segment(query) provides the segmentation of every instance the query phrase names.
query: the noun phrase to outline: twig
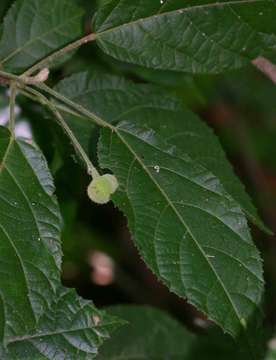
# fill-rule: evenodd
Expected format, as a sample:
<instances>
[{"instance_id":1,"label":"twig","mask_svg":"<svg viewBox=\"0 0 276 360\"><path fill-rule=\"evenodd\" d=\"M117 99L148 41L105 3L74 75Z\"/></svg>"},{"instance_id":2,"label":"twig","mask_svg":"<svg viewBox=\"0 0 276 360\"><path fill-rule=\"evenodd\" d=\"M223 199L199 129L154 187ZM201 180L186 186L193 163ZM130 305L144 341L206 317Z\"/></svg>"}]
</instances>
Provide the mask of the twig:
<instances>
[{"instance_id":1,"label":"twig","mask_svg":"<svg viewBox=\"0 0 276 360\"><path fill-rule=\"evenodd\" d=\"M111 129L112 130L114 130L114 127L109 123L105 121L98 116L92 112L91 112L82 106L80 105L75 103L60 93L57 92L43 83L39 83L34 85L35 87L36 88L43 91L55 99L71 108L75 111L92 120L93 122L102 127L107 127Z\"/></svg>"},{"instance_id":2,"label":"twig","mask_svg":"<svg viewBox=\"0 0 276 360\"><path fill-rule=\"evenodd\" d=\"M14 80L20 84L24 84L24 83L23 79L20 79L20 77L16 75L2 71L0 69L0 80L1 84L8 85L10 85L13 79Z\"/></svg>"},{"instance_id":3,"label":"twig","mask_svg":"<svg viewBox=\"0 0 276 360\"><path fill-rule=\"evenodd\" d=\"M53 114L56 118L63 129L72 142L73 145L76 151L80 156L85 163L87 167L88 174L92 176L93 180L94 179L101 176L86 154L82 147L69 127L63 118L61 114L55 107L50 105L50 101L49 100L48 105L49 109L51 110Z\"/></svg>"},{"instance_id":4,"label":"twig","mask_svg":"<svg viewBox=\"0 0 276 360\"><path fill-rule=\"evenodd\" d=\"M58 111L71 115L76 116L80 118L88 118L83 115L74 111L63 105L56 103L55 102L55 107L56 107ZM42 102L38 100L36 96L32 95L32 92L29 90L33 90L33 89L27 86L25 89L19 89L20 93L22 94L31 100L38 102L41 104L42 104ZM44 105L46 105L45 103Z\"/></svg>"},{"instance_id":5,"label":"twig","mask_svg":"<svg viewBox=\"0 0 276 360\"><path fill-rule=\"evenodd\" d=\"M17 86L16 82L11 82L10 89L10 101L9 105L10 109L9 128L11 132L12 134L14 130L15 118L15 102L17 91Z\"/></svg>"},{"instance_id":6,"label":"twig","mask_svg":"<svg viewBox=\"0 0 276 360\"><path fill-rule=\"evenodd\" d=\"M33 74L35 72L45 67L49 64L54 60L64 55L64 54L80 47L83 45L93 41L96 39L96 34L92 33L89 34L74 42L69 44L63 48L57 51L43 59L30 68L25 72L21 75L24 76L29 76Z\"/></svg>"},{"instance_id":7,"label":"twig","mask_svg":"<svg viewBox=\"0 0 276 360\"><path fill-rule=\"evenodd\" d=\"M40 93L34 89L29 87L22 91L29 94L29 97L43 105L46 105L53 114L71 141L76 151L85 163L87 167L88 174L92 176L92 178L96 178L100 176L99 172L97 170L92 163L79 142L64 119L59 111L53 103Z\"/></svg>"},{"instance_id":8,"label":"twig","mask_svg":"<svg viewBox=\"0 0 276 360\"><path fill-rule=\"evenodd\" d=\"M48 68L43 68L37 75L33 76L22 75L21 78L24 82L25 84L30 85L34 85L38 83L44 83L48 79L50 72Z\"/></svg>"},{"instance_id":9,"label":"twig","mask_svg":"<svg viewBox=\"0 0 276 360\"><path fill-rule=\"evenodd\" d=\"M78 114L82 117L88 118L98 125L102 127L109 127L113 132L114 128L110 123L105 121L95 114L87 109L80 105L75 103L66 97L49 87L45 84L40 82L35 82L32 87L28 86L25 81L26 77L21 75L19 76L2 71L0 71L0 78L7 80L7 84L11 84L12 80L16 81L19 91L25 90L29 91L30 90L34 90L33 87L37 88L39 90L39 94L43 96L40 91L42 90L44 92L55 99L64 104L66 104L66 107L62 107L64 111L73 113ZM71 110L67 109L71 107Z\"/></svg>"},{"instance_id":10,"label":"twig","mask_svg":"<svg viewBox=\"0 0 276 360\"><path fill-rule=\"evenodd\" d=\"M268 77L270 80L276 84L276 66L267 59L263 57L259 57L252 61L252 64Z\"/></svg>"}]
</instances>

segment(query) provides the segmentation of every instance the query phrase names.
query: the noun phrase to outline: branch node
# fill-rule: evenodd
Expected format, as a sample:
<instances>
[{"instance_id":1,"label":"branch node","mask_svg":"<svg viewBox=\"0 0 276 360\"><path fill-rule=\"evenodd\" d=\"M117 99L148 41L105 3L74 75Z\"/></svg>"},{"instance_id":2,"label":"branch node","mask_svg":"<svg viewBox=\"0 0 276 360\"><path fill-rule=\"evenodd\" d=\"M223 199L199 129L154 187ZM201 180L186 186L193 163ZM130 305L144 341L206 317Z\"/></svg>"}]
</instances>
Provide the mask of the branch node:
<instances>
[{"instance_id":1,"label":"branch node","mask_svg":"<svg viewBox=\"0 0 276 360\"><path fill-rule=\"evenodd\" d=\"M46 82L49 76L50 72L48 68L43 68L38 74L34 76L27 76L25 75L21 76L21 78L25 84L29 85L33 85L40 84Z\"/></svg>"}]
</instances>

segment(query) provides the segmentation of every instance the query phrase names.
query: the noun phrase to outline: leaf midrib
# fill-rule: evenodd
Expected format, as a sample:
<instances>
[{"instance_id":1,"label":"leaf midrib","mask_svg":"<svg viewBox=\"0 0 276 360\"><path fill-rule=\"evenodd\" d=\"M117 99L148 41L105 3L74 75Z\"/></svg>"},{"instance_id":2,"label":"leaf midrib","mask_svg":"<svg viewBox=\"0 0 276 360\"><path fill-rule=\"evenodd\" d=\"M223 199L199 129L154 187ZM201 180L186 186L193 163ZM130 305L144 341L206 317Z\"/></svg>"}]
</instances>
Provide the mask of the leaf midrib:
<instances>
[{"instance_id":1,"label":"leaf midrib","mask_svg":"<svg viewBox=\"0 0 276 360\"><path fill-rule=\"evenodd\" d=\"M0 223L0 227L4 234L8 240L14 251L18 260L24 276L23 277L25 282L26 290L27 288L27 293L29 293L29 286L27 278L26 270L24 264L24 263L17 249L17 248L9 234L6 230L4 226ZM33 322L37 320L34 312L32 303L28 295L27 297L27 301L29 304L32 311ZM4 312L6 307L4 303ZM5 326L4 328L4 333L5 331ZM5 316L6 318L6 314L5 312Z\"/></svg>"},{"instance_id":2,"label":"leaf midrib","mask_svg":"<svg viewBox=\"0 0 276 360\"><path fill-rule=\"evenodd\" d=\"M20 193L23 197L29 209L33 219L39 237L44 238L41 233L41 229L38 220L34 211L31 203L25 191L19 182L14 174L8 166L7 161L10 154L11 150L15 143L15 139L13 135L11 135L7 148L3 157L2 163L0 165L0 178L4 169L7 172L17 187ZM21 266L25 281L28 294L30 294L30 289L29 282L26 271L24 263L18 250L15 243L12 240L10 236L0 221L0 226L3 232L11 244L19 260ZM34 319L37 320L37 316L34 310L32 302L29 297L28 298ZM33 173L35 171L30 167ZM28 164L29 165L28 161L26 160ZM20 150L21 152L21 147Z\"/></svg>"},{"instance_id":3,"label":"leaf midrib","mask_svg":"<svg viewBox=\"0 0 276 360\"><path fill-rule=\"evenodd\" d=\"M11 148L15 140L16 139L12 136L10 136L9 142L6 149L0 165L0 176L2 172L5 167L8 156Z\"/></svg>"},{"instance_id":4,"label":"leaf midrib","mask_svg":"<svg viewBox=\"0 0 276 360\"><path fill-rule=\"evenodd\" d=\"M149 177L157 188L158 190L165 199L168 204L175 213L179 220L185 228L189 233L195 244L198 248L200 252L214 274L221 286L227 298L233 309L235 314L241 324L242 318L239 313L235 305L232 300L230 295L228 291L224 285L220 277L217 273L215 269L208 258L205 254L203 249L194 236L192 232L185 222L176 208L165 191L161 188L159 184L149 171L135 151L124 138L120 133L119 129L115 129L115 132L122 142L128 149L131 152L145 172Z\"/></svg>"},{"instance_id":5,"label":"leaf midrib","mask_svg":"<svg viewBox=\"0 0 276 360\"><path fill-rule=\"evenodd\" d=\"M104 35L110 32L118 30L121 28L136 24L140 22L142 22L149 19L158 17L159 18L168 15L180 13L188 13L195 10L200 9L220 8L221 7L234 5L239 5L255 3L264 2L264 0L233 0L233 1L217 3L212 3L201 5L190 6L185 8L181 8L176 10L160 13L146 17L120 25L114 27L103 31L95 32L96 40L102 35ZM100 25L104 25L105 22Z\"/></svg>"},{"instance_id":6,"label":"leaf midrib","mask_svg":"<svg viewBox=\"0 0 276 360\"><path fill-rule=\"evenodd\" d=\"M91 329L100 329L103 325L104 327L109 326L116 325L119 323L115 321L111 321L109 322L104 322L104 324L95 327L91 326L86 326L81 328L77 328L70 330L63 330L50 332L46 332L32 335L28 335L20 337L11 337L7 342L8 345L14 343L18 342L27 341L34 339L39 339L45 337L61 335L65 334L78 332L83 331L91 331Z\"/></svg>"},{"instance_id":7,"label":"leaf midrib","mask_svg":"<svg viewBox=\"0 0 276 360\"><path fill-rule=\"evenodd\" d=\"M24 275L24 277L26 288L29 294L29 286L26 272L24 264L18 251L15 245L10 236L2 224L0 222L0 226L4 234L10 243L13 248L16 255L18 259ZM0 166L0 176L1 176L4 169L7 169L6 163L11 149L15 142L15 138L12 136L10 136L10 139L1 163ZM33 306L28 296L28 301L32 310L32 315L34 320L36 320L35 313L33 310Z\"/></svg>"}]
</instances>

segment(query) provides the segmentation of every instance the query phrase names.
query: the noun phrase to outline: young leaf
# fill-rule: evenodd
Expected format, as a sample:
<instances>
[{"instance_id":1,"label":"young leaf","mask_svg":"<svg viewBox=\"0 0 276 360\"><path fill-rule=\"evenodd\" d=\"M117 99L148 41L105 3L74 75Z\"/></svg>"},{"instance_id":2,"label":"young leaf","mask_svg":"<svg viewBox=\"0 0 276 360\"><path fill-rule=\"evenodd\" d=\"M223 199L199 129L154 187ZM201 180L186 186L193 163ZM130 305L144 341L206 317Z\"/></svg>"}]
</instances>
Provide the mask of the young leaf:
<instances>
[{"instance_id":1,"label":"young leaf","mask_svg":"<svg viewBox=\"0 0 276 360\"><path fill-rule=\"evenodd\" d=\"M83 15L83 11L76 6L73 2L69 2L65 0L17 0L12 6L5 17L3 33L0 45L0 63L6 71L19 72L25 70L52 53L77 38L81 36L81 19Z\"/></svg>"},{"instance_id":2,"label":"young leaf","mask_svg":"<svg viewBox=\"0 0 276 360\"><path fill-rule=\"evenodd\" d=\"M112 0L106 2L99 10L94 22L93 29L96 33L97 43L105 53L123 61L156 69L164 69L196 73L218 73L226 70L239 68L247 64L252 60L272 48L276 46L276 33L274 24L275 12L275 0L248 0L216 1L196 0L187 1L169 0L161 2L157 0Z\"/></svg>"},{"instance_id":3,"label":"young leaf","mask_svg":"<svg viewBox=\"0 0 276 360\"><path fill-rule=\"evenodd\" d=\"M81 359L92 358L97 352L98 347L119 322L96 310L93 305L77 297L74 291L63 288L60 283L60 267L61 259L60 236L60 215L56 199L53 194L54 186L44 158L40 151L32 144L21 140L15 140L5 128L0 127L0 191L1 195L0 210L1 214L0 223L0 241L1 245L0 268L0 333L2 346L0 349L1 359L53 359L60 358Z\"/></svg>"},{"instance_id":4,"label":"young leaf","mask_svg":"<svg viewBox=\"0 0 276 360\"><path fill-rule=\"evenodd\" d=\"M120 77L102 74L92 74L85 72L73 75L62 81L56 86L56 90L71 100L81 105L110 123L116 123L121 120L126 120L130 118L138 124L157 130L166 141L176 145L181 152L186 153L217 176L229 194L238 202L249 219L263 230L267 230L259 216L256 209L238 177L234 173L217 138L211 129L193 113L185 108L179 100L156 86L140 84L135 84ZM91 135L94 126L89 119L66 115L65 119L75 135L88 153ZM164 117L169 120L164 123Z\"/></svg>"},{"instance_id":5,"label":"young leaf","mask_svg":"<svg viewBox=\"0 0 276 360\"><path fill-rule=\"evenodd\" d=\"M227 193L217 178L208 170L186 155L179 152L175 146L168 145L154 130L142 127L131 121L123 121L114 130L104 129L99 146L99 155L101 167L110 169L119 181L121 194L117 192L113 197L114 203L132 218L129 224L135 242L145 262L160 279L174 292L180 296L187 298L189 302L205 313L231 335L236 336L242 332L253 315L259 308L263 291L262 264L259 254L252 241L245 217L240 207Z\"/></svg>"}]
</instances>

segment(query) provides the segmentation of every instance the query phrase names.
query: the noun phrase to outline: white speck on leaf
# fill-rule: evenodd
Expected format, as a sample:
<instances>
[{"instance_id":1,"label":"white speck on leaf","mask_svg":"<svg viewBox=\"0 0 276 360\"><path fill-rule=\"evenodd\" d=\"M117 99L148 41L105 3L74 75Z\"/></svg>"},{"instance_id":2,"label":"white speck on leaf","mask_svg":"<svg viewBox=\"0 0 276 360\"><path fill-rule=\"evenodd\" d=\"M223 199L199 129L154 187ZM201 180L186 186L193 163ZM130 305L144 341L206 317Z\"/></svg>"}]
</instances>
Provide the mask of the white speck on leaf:
<instances>
[{"instance_id":1,"label":"white speck on leaf","mask_svg":"<svg viewBox=\"0 0 276 360\"><path fill-rule=\"evenodd\" d=\"M154 168L157 174L158 173L160 172L160 166L156 165L155 164Z\"/></svg>"}]
</instances>

